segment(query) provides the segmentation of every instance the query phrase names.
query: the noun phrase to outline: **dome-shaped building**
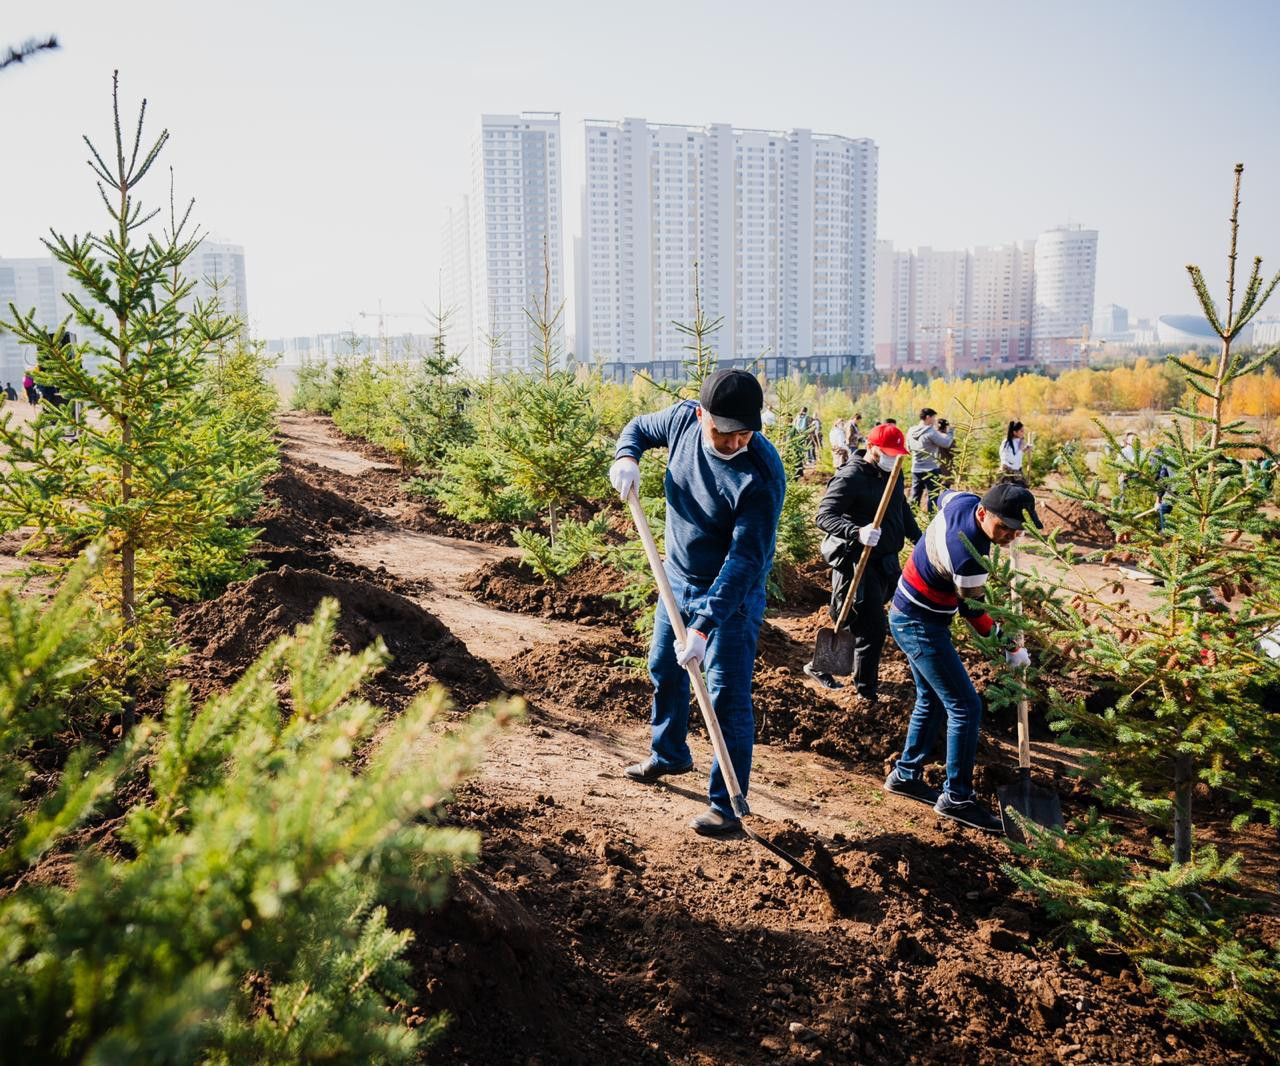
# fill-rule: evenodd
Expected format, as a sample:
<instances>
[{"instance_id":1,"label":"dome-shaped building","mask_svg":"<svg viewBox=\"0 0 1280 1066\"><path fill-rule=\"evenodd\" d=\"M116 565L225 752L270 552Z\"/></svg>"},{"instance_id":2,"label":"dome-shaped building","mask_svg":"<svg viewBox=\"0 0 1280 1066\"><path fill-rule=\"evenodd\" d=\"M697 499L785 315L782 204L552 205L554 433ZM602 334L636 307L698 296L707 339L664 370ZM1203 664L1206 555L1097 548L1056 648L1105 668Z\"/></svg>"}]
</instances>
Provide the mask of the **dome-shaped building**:
<instances>
[{"instance_id":1,"label":"dome-shaped building","mask_svg":"<svg viewBox=\"0 0 1280 1066\"><path fill-rule=\"evenodd\" d=\"M1157 342L1162 345L1194 346L1215 346L1220 344L1220 339L1206 318L1199 315L1183 314L1161 315L1156 322L1156 332ZM1252 323L1242 331L1235 341L1236 345L1247 345L1251 343L1252 335Z\"/></svg>"}]
</instances>

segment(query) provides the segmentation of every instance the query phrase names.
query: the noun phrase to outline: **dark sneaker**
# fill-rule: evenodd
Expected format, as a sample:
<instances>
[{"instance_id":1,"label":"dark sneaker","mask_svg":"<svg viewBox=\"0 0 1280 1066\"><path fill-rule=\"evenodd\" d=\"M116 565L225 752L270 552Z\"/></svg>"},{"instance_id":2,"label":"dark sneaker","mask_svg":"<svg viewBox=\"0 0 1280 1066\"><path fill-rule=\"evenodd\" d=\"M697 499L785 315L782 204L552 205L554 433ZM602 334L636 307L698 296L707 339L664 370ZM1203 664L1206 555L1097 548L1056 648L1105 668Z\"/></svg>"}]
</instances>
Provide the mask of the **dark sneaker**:
<instances>
[{"instance_id":1,"label":"dark sneaker","mask_svg":"<svg viewBox=\"0 0 1280 1066\"><path fill-rule=\"evenodd\" d=\"M709 807L706 811L692 819L688 825L699 835L710 837L723 837L739 833L741 826L741 821L736 818L730 818Z\"/></svg>"},{"instance_id":2,"label":"dark sneaker","mask_svg":"<svg viewBox=\"0 0 1280 1066\"><path fill-rule=\"evenodd\" d=\"M806 675L812 678L825 688L833 690L838 690L843 687L842 683L836 680L833 675L815 669L813 663L809 662L804 665L803 670Z\"/></svg>"},{"instance_id":3,"label":"dark sneaker","mask_svg":"<svg viewBox=\"0 0 1280 1066\"><path fill-rule=\"evenodd\" d=\"M665 776L677 775L690 772L693 768L692 762L682 767L669 768L658 762L656 758L651 756L648 760L626 767L624 771L625 776L631 780L641 783L653 783Z\"/></svg>"},{"instance_id":4,"label":"dark sneaker","mask_svg":"<svg viewBox=\"0 0 1280 1066\"><path fill-rule=\"evenodd\" d=\"M974 799L956 801L949 799L944 793L938 800L934 807L935 812L942 816L983 831L1003 835L1004 831L1001 818Z\"/></svg>"},{"instance_id":5,"label":"dark sneaker","mask_svg":"<svg viewBox=\"0 0 1280 1066\"><path fill-rule=\"evenodd\" d=\"M928 786L923 779L914 780L903 778L895 767L885 780L883 787L887 792L934 806L940 799L943 793Z\"/></svg>"}]
</instances>

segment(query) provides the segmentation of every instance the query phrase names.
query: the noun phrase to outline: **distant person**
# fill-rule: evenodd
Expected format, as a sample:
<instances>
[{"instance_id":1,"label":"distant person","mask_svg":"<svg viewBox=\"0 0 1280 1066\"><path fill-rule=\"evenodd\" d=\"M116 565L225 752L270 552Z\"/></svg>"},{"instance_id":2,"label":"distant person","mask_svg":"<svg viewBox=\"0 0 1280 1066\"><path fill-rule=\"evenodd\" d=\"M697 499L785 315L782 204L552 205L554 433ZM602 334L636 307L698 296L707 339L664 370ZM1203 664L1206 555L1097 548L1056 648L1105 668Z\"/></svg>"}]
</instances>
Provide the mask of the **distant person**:
<instances>
[{"instance_id":1,"label":"distant person","mask_svg":"<svg viewBox=\"0 0 1280 1066\"><path fill-rule=\"evenodd\" d=\"M1119 452L1119 457L1122 461L1132 465L1137 463L1140 446L1138 435L1135 431L1128 431L1124 437L1124 443ZM1128 482L1131 476L1130 472L1121 470L1118 478L1119 490L1117 502L1123 503Z\"/></svg>"},{"instance_id":2,"label":"distant person","mask_svg":"<svg viewBox=\"0 0 1280 1066\"><path fill-rule=\"evenodd\" d=\"M808 459L809 465L816 465L819 451L823 445L822 430L822 422L819 416L815 413L810 424L808 439Z\"/></svg>"},{"instance_id":3,"label":"distant person","mask_svg":"<svg viewBox=\"0 0 1280 1066\"><path fill-rule=\"evenodd\" d=\"M832 452L833 468L838 471L850 458L850 451L846 428L847 424L846 420L836 419L833 424L828 436L830 446Z\"/></svg>"},{"instance_id":4,"label":"distant person","mask_svg":"<svg viewBox=\"0 0 1280 1066\"><path fill-rule=\"evenodd\" d=\"M851 420L846 422L846 434L850 451L856 450L865 443L865 437L861 429L862 413L856 413Z\"/></svg>"},{"instance_id":5,"label":"distant person","mask_svg":"<svg viewBox=\"0 0 1280 1066\"><path fill-rule=\"evenodd\" d=\"M919 507L927 496L927 509L931 512L935 510L941 490L941 451L951 448L955 442L955 431L943 432L935 426L937 411L926 406L920 410L920 421L907 433L906 439L912 460L912 475L911 500Z\"/></svg>"},{"instance_id":6,"label":"distant person","mask_svg":"<svg viewBox=\"0 0 1280 1066\"><path fill-rule=\"evenodd\" d=\"M1027 450L1024 423L1015 420L1008 423L1006 437L1000 448L1000 456L1002 480L1026 486L1027 482L1024 469L1024 461Z\"/></svg>"},{"instance_id":7,"label":"distant person","mask_svg":"<svg viewBox=\"0 0 1280 1066\"><path fill-rule=\"evenodd\" d=\"M23 378L22 383L28 403L33 406L37 404L39 399L34 379L31 372L27 372Z\"/></svg>"},{"instance_id":8,"label":"distant person","mask_svg":"<svg viewBox=\"0 0 1280 1066\"><path fill-rule=\"evenodd\" d=\"M4 393L6 400L10 402L13 402L17 400L17 393L11 382L6 382Z\"/></svg>"}]
</instances>

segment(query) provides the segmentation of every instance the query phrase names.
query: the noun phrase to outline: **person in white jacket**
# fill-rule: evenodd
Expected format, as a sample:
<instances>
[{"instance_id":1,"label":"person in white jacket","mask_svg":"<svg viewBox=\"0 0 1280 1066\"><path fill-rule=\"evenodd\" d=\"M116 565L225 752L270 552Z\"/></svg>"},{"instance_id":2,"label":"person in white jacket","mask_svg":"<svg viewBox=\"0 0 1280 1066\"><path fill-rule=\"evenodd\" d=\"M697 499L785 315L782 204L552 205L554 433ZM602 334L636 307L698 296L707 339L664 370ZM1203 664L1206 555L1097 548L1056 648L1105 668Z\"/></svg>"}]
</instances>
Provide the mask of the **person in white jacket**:
<instances>
[{"instance_id":1,"label":"person in white jacket","mask_svg":"<svg viewBox=\"0 0 1280 1066\"><path fill-rule=\"evenodd\" d=\"M828 438L832 453L834 469L839 470L850 458L850 449L846 431L847 421L836 418L829 432Z\"/></svg>"},{"instance_id":2,"label":"person in white jacket","mask_svg":"<svg viewBox=\"0 0 1280 1066\"><path fill-rule=\"evenodd\" d=\"M1008 422L1006 437L1000 448L1000 458L1003 480L1023 485L1027 485L1024 463L1028 447L1025 436L1025 428L1022 422L1015 420Z\"/></svg>"}]
</instances>

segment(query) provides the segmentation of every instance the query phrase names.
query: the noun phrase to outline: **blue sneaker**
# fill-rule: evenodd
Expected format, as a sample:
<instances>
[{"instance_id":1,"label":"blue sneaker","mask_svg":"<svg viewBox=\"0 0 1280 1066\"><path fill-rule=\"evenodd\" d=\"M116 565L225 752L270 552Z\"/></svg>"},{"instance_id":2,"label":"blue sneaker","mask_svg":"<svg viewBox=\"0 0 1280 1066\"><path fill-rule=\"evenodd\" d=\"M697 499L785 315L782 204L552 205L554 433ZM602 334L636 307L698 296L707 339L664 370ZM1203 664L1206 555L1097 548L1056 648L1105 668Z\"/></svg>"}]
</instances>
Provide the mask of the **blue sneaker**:
<instances>
[{"instance_id":1,"label":"blue sneaker","mask_svg":"<svg viewBox=\"0 0 1280 1066\"><path fill-rule=\"evenodd\" d=\"M907 779L901 776L896 767L886 778L883 786L884 790L892 794L897 795L933 806L938 803L942 795L940 791L929 787L923 779Z\"/></svg>"}]
</instances>

